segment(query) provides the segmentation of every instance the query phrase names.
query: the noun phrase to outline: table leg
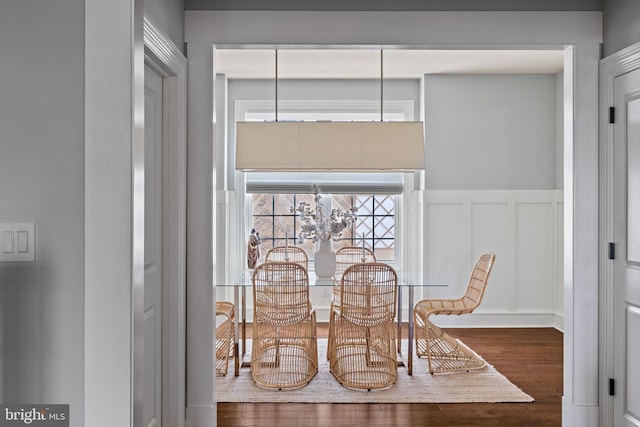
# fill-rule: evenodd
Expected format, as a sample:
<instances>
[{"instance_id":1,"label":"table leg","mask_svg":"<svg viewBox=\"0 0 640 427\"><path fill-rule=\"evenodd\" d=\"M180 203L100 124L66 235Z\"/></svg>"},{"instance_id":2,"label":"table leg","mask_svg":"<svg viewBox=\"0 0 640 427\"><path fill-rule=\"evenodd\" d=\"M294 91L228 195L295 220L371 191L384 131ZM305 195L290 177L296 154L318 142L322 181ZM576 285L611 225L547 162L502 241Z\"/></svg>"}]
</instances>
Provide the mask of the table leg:
<instances>
[{"instance_id":1,"label":"table leg","mask_svg":"<svg viewBox=\"0 0 640 427\"><path fill-rule=\"evenodd\" d=\"M412 375L413 351L413 336L414 320L413 316L414 296L414 291L412 286L408 291L409 295L409 303L408 326L408 354L407 356L408 360L408 364L407 368L408 372L408 375Z\"/></svg>"},{"instance_id":2,"label":"table leg","mask_svg":"<svg viewBox=\"0 0 640 427\"><path fill-rule=\"evenodd\" d=\"M240 363L239 338L239 323L237 318L239 305L239 291L237 285L234 288L234 304L235 308L234 335L235 336L234 343L234 375L239 377Z\"/></svg>"},{"instance_id":3,"label":"table leg","mask_svg":"<svg viewBox=\"0 0 640 427\"><path fill-rule=\"evenodd\" d=\"M398 354L402 353L401 346L402 348L402 287L398 287L398 301L397 305L398 309L397 318L397 324L398 328L397 337L397 350Z\"/></svg>"},{"instance_id":4,"label":"table leg","mask_svg":"<svg viewBox=\"0 0 640 427\"><path fill-rule=\"evenodd\" d=\"M243 348L242 353L243 359L246 352L246 287L242 285L242 334Z\"/></svg>"}]
</instances>

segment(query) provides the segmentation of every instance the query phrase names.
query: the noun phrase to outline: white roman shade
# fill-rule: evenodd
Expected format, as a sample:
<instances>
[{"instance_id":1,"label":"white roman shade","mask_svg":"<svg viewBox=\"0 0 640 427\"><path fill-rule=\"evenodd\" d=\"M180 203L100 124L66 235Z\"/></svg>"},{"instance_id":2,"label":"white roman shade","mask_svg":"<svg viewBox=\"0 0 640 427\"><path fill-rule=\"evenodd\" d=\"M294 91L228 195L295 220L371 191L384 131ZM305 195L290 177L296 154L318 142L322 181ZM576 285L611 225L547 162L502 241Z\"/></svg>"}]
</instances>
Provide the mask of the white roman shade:
<instances>
[{"instance_id":1,"label":"white roman shade","mask_svg":"<svg viewBox=\"0 0 640 427\"><path fill-rule=\"evenodd\" d=\"M236 136L236 169L243 171L355 171L402 172L422 170L425 166L423 126L422 122L288 122L238 122Z\"/></svg>"}]
</instances>

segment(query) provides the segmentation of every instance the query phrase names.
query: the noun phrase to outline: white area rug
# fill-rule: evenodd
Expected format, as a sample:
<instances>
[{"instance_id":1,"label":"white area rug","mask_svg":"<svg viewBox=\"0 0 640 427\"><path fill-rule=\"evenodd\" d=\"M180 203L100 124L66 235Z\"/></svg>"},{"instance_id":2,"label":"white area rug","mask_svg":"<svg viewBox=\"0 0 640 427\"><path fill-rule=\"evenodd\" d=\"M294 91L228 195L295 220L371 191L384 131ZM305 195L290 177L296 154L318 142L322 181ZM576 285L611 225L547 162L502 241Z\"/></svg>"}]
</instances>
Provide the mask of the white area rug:
<instances>
[{"instance_id":1,"label":"white area rug","mask_svg":"<svg viewBox=\"0 0 640 427\"><path fill-rule=\"evenodd\" d=\"M294 390L267 390L257 387L252 379L249 367L242 368L238 377L234 376L231 362L227 377L216 377L216 402L239 402L256 403L261 402L342 403L415 403L533 402L533 398L522 391L489 365L482 369L466 372L443 373L432 375L427 372L427 361L414 357L413 375L409 376L405 367L399 365L397 382L390 389L366 391L348 389L339 384L330 372L326 355L327 339L318 340L319 372L307 386ZM247 341L248 351L251 347L250 341Z\"/></svg>"}]
</instances>

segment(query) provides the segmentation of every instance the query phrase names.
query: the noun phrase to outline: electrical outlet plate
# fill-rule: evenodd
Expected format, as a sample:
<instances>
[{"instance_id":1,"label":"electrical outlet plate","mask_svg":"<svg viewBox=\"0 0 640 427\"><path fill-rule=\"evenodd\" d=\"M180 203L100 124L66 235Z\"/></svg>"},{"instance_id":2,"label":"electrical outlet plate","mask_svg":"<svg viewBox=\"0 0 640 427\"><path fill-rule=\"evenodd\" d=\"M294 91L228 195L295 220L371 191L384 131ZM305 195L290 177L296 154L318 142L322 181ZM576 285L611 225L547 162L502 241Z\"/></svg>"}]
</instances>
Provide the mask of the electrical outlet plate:
<instances>
[{"instance_id":1,"label":"electrical outlet plate","mask_svg":"<svg viewBox=\"0 0 640 427\"><path fill-rule=\"evenodd\" d=\"M0 223L0 262L30 262L35 261L35 222L24 222L22 223Z\"/></svg>"}]
</instances>

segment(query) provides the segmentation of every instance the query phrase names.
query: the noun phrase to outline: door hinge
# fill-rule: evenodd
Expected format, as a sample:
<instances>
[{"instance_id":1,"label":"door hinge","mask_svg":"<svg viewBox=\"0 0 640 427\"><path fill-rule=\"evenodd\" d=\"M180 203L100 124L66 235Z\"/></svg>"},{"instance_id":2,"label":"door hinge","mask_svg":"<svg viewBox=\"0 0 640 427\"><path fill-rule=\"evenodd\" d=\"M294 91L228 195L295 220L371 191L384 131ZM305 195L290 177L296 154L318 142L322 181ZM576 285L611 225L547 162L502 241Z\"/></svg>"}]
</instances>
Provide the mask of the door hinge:
<instances>
[{"instance_id":1,"label":"door hinge","mask_svg":"<svg viewBox=\"0 0 640 427\"><path fill-rule=\"evenodd\" d=\"M615 243L611 242L608 245L608 259L613 260L615 259Z\"/></svg>"},{"instance_id":2,"label":"door hinge","mask_svg":"<svg viewBox=\"0 0 640 427\"><path fill-rule=\"evenodd\" d=\"M615 381L613 378L609 378L609 394L610 396L614 396L615 394Z\"/></svg>"},{"instance_id":3,"label":"door hinge","mask_svg":"<svg viewBox=\"0 0 640 427\"><path fill-rule=\"evenodd\" d=\"M615 107L611 106L610 108L609 106L609 122L610 124L614 124L615 122Z\"/></svg>"}]
</instances>

